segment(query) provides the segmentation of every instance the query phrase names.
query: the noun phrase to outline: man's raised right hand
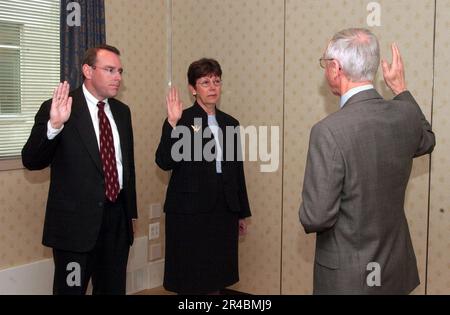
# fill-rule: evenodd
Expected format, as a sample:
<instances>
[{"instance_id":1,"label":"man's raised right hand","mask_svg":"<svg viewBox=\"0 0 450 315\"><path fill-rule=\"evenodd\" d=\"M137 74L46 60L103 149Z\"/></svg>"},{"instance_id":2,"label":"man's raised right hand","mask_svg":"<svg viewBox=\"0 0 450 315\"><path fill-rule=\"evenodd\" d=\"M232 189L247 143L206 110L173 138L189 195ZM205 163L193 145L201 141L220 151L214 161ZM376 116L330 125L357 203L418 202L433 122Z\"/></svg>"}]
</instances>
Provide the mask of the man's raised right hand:
<instances>
[{"instance_id":1,"label":"man's raised right hand","mask_svg":"<svg viewBox=\"0 0 450 315\"><path fill-rule=\"evenodd\" d=\"M50 123L52 127L56 129L60 129L69 118L71 113L72 101L72 97L69 97L70 85L65 80L64 83L60 83L57 88L54 89L50 113Z\"/></svg>"}]
</instances>

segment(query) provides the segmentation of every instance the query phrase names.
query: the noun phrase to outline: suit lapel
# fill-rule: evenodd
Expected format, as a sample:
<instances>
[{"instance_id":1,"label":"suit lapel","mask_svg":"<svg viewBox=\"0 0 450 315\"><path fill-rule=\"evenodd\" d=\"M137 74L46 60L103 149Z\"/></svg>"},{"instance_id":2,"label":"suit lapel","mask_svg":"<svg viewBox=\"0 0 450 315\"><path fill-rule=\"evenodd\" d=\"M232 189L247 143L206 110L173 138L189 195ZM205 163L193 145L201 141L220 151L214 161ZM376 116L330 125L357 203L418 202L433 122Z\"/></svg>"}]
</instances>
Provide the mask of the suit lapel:
<instances>
[{"instance_id":1,"label":"suit lapel","mask_svg":"<svg viewBox=\"0 0 450 315\"><path fill-rule=\"evenodd\" d=\"M219 142L222 150L222 161L225 161L226 159L226 149L227 149L225 144L227 143L226 140L226 129L227 125L223 114L216 106L216 119L220 129L222 133L222 137Z\"/></svg>"},{"instance_id":2,"label":"suit lapel","mask_svg":"<svg viewBox=\"0 0 450 315\"><path fill-rule=\"evenodd\" d=\"M72 107L72 112L71 116L73 117L75 126L78 131L80 135L81 140L86 147L94 163L102 174L103 172L97 140L92 120L85 97L82 91L82 87L73 92L73 97L74 105L76 105Z\"/></svg>"},{"instance_id":3,"label":"suit lapel","mask_svg":"<svg viewBox=\"0 0 450 315\"><path fill-rule=\"evenodd\" d=\"M194 138L196 134L200 133L202 140L202 151L207 142L211 140L212 139L203 137L204 133L207 128L209 129L208 122L208 118L207 114L196 101L193 106L193 112L192 110L193 115L191 119L192 122L189 128L191 131L193 144L194 142ZM200 119L201 126L198 125L199 119ZM197 130L198 127L201 127L198 131ZM193 129L196 128L196 130Z\"/></svg>"},{"instance_id":4,"label":"suit lapel","mask_svg":"<svg viewBox=\"0 0 450 315\"><path fill-rule=\"evenodd\" d=\"M207 114L196 101L193 106L194 108L192 120L193 120L193 125L195 124L195 120L196 118L200 118L201 120L201 132L203 132L206 127L207 129L208 125L208 121Z\"/></svg>"},{"instance_id":5,"label":"suit lapel","mask_svg":"<svg viewBox=\"0 0 450 315\"><path fill-rule=\"evenodd\" d=\"M126 154L128 146L128 144L126 134L127 134L126 117L120 113L120 109L117 103L116 104L116 100L112 98L108 100L111 111L114 118L114 120L118 130L120 140L120 144L122 155L122 164L124 168L124 174L126 170L127 162L128 154Z\"/></svg>"}]
</instances>

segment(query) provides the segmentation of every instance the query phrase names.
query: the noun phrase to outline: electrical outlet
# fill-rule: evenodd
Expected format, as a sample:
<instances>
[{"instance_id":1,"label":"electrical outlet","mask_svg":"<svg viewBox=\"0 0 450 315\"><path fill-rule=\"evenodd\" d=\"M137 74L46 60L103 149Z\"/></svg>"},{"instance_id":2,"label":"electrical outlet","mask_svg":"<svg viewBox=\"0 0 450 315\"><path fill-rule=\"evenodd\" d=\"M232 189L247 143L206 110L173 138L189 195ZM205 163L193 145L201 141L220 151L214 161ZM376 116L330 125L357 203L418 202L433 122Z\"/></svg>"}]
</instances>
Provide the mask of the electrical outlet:
<instances>
[{"instance_id":1,"label":"electrical outlet","mask_svg":"<svg viewBox=\"0 0 450 315\"><path fill-rule=\"evenodd\" d=\"M160 228L160 224L158 221L157 223L153 223L149 224L149 240L153 240L159 238Z\"/></svg>"},{"instance_id":2,"label":"electrical outlet","mask_svg":"<svg viewBox=\"0 0 450 315\"><path fill-rule=\"evenodd\" d=\"M149 219L156 219L161 217L162 209L162 207L160 203L150 204L148 215Z\"/></svg>"}]
</instances>

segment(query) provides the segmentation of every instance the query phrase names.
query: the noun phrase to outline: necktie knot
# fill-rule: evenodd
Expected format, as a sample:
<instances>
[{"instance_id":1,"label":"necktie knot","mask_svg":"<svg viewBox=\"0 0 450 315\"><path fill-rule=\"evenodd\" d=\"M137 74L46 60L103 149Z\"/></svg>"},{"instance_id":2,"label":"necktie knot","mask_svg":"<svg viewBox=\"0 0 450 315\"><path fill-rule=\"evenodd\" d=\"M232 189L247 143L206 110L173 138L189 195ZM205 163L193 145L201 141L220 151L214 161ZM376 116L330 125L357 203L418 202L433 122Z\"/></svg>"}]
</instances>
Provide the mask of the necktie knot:
<instances>
[{"instance_id":1,"label":"necktie knot","mask_svg":"<svg viewBox=\"0 0 450 315\"><path fill-rule=\"evenodd\" d=\"M102 111L104 110L105 104L105 103L101 101L97 103L98 108Z\"/></svg>"}]
</instances>

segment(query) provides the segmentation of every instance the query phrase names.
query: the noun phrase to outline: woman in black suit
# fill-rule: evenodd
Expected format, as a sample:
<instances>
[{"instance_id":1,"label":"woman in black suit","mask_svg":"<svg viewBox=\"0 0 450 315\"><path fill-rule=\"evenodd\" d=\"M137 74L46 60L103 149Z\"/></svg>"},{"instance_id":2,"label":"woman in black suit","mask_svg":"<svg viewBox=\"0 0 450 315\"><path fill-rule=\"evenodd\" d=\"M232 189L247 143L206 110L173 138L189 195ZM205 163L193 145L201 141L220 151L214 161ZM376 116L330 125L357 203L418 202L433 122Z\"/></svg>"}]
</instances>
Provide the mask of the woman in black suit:
<instances>
[{"instance_id":1,"label":"woman in black suit","mask_svg":"<svg viewBox=\"0 0 450 315\"><path fill-rule=\"evenodd\" d=\"M238 237L246 233L247 226L244 219L251 215L247 194L242 160L238 121L229 115L219 110L216 106L220 98L222 83L222 70L217 60L204 58L192 63L188 70L189 89L196 100L192 106L183 111L177 90L172 87L166 99L168 116L163 125L161 139L156 154L156 162L161 169L173 171L167 190L164 208L166 215L166 238L164 288L182 294L217 294L222 289L239 281L238 266Z\"/></svg>"}]
</instances>

